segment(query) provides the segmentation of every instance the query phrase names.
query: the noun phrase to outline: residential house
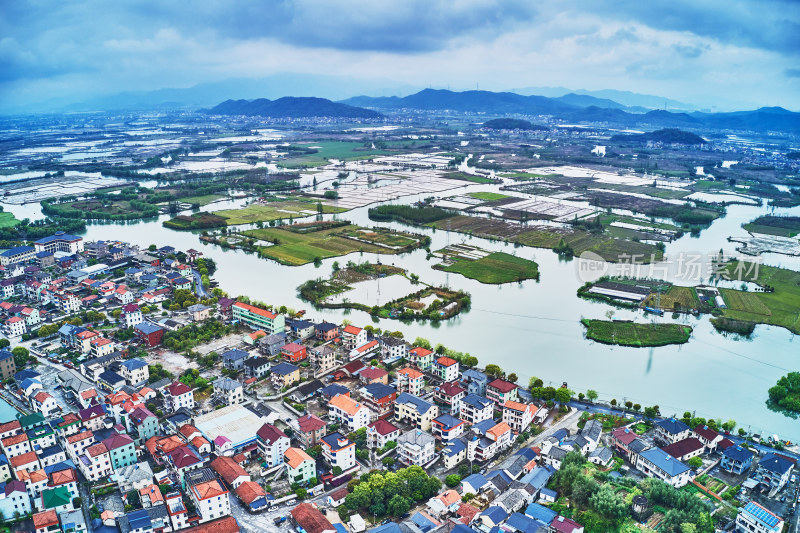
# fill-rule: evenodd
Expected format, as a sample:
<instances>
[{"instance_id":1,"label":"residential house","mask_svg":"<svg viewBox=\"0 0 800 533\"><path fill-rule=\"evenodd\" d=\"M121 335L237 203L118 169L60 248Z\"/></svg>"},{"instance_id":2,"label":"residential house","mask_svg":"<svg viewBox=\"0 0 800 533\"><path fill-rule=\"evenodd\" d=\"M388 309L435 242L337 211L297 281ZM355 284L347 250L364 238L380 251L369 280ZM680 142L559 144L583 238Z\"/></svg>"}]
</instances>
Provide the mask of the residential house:
<instances>
[{"instance_id":1,"label":"residential house","mask_svg":"<svg viewBox=\"0 0 800 533\"><path fill-rule=\"evenodd\" d=\"M369 354L376 353L379 349L379 345L378 341L373 339L364 344L357 347L349 352L349 359L354 360L362 358L366 359Z\"/></svg>"},{"instance_id":2,"label":"residential house","mask_svg":"<svg viewBox=\"0 0 800 533\"><path fill-rule=\"evenodd\" d=\"M521 433L527 430L533 422L535 416L538 409L534 404L526 404L508 400L503 405L502 420L508 424L515 433Z\"/></svg>"},{"instance_id":3,"label":"residential house","mask_svg":"<svg viewBox=\"0 0 800 533\"><path fill-rule=\"evenodd\" d=\"M335 395L329 402L329 419L338 422L350 432L355 431L368 425L370 421L370 412L366 405L344 395Z\"/></svg>"},{"instance_id":4,"label":"residential house","mask_svg":"<svg viewBox=\"0 0 800 533\"><path fill-rule=\"evenodd\" d=\"M795 464L784 456L776 453L766 453L759 461L753 476L759 483L770 491L781 490L789 480Z\"/></svg>"},{"instance_id":5,"label":"residential house","mask_svg":"<svg viewBox=\"0 0 800 533\"><path fill-rule=\"evenodd\" d=\"M132 303L128 303L122 306L122 312L119 318L121 326L126 329L128 328L132 328L144 321L143 315L138 305Z\"/></svg>"},{"instance_id":6,"label":"residential house","mask_svg":"<svg viewBox=\"0 0 800 533\"><path fill-rule=\"evenodd\" d=\"M148 322L144 322L134 326L134 332L146 347L154 347L159 345L162 341L165 330L163 327Z\"/></svg>"},{"instance_id":7,"label":"residential house","mask_svg":"<svg viewBox=\"0 0 800 533\"><path fill-rule=\"evenodd\" d=\"M704 449L703 443L699 439L692 437L687 438L669 445L662 447L664 451L673 457L681 461L687 461L694 457L698 457L703 453Z\"/></svg>"},{"instance_id":8,"label":"residential house","mask_svg":"<svg viewBox=\"0 0 800 533\"><path fill-rule=\"evenodd\" d=\"M359 381L364 384L371 384L378 383L388 385L388 372L382 368L374 367L368 367L361 369L358 373Z\"/></svg>"},{"instance_id":9,"label":"residential house","mask_svg":"<svg viewBox=\"0 0 800 533\"><path fill-rule=\"evenodd\" d=\"M302 416L297 419L298 429L295 433L295 436L303 447L307 449L315 446L318 442L326 433L327 423L315 415L309 413Z\"/></svg>"},{"instance_id":10,"label":"residential house","mask_svg":"<svg viewBox=\"0 0 800 533\"><path fill-rule=\"evenodd\" d=\"M355 454L355 443L350 441L347 437L338 432L334 432L322 438L321 442L324 456L332 468L338 466L345 472L356 465Z\"/></svg>"},{"instance_id":11,"label":"residential house","mask_svg":"<svg viewBox=\"0 0 800 533\"><path fill-rule=\"evenodd\" d=\"M455 381L459 378L459 365L457 361L448 357L439 357L435 362L433 366L432 372L438 376L444 383Z\"/></svg>"},{"instance_id":12,"label":"residential house","mask_svg":"<svg viewBox=\"0 0 800 533\"><path fill-rule=\"evenodd\" d=\"M674 418L658 420L654 425L655 435L655 441L663 445L669 445L689 437L691 432L691 428L683 422Z\"/></svg>"},{"instance_id":13,"label":"residential house","mask_svg":"<svg viewBox=\"0 0 800 533\"><path fill-rule=\"evenodd\" d=\"M384 447L388 441L396 441L400 435L400 428L399 428L390 422L382 419L378 419L367 427L367 445L369 448L380 449Z\"/></svg>"},{"instance_id":14,"label":"residential house","mask_svg":"<svg viewBox=\"0 0 800 533\"><path fill-rule=\"evenodd\" d=\"M501 406L507 401L519 401L517 384L498 378L487 384L486 397L493 401L496 405Z\"/></svg>"},{"instance_id":15,"label":"residential house","mask_svg":"<svg viewBox=\"0 0 800 533\"><path fill-rule=\"evenodd\" d=\"M373 382L359 389L360 394L367 407L377 414L378 418L387 418L393 413L394 403L397 397L397 392L395 388L379 382Z\"/></svg>"},{"instance_id":16,"label":"residential house","mask_svg":"<svg viewBox=\"0 0 800 533\"><path fill-rule=\"evenodd\" d=\"M268 467L273 467L283 463L283 456L290 446L290 439L286 434L275 426L270 424L265 424L256 432L258 448Z\"/></svg>"},{"instance_id":17,"label":"residential house","mask_svg":"<svg viewBox=\"0 0 800 533\"><path fill-rule=\"evenodd\" d=\"M452 412L458 412L460 400L466 396L466 389L462 388L457 381L450 381L442 384L434 389L434 399L437 403L442 404L448 408Z\"/></svg>"},{"instance_id":18,"label":"residential house","mask_svg":"<svg viewBox=\"0 0 800 533\"><path fill-rule=\"evenodd\" d=\"M26 490L25 482L17 480L8 480L4 482L0 482L0 519L10 522L18 516L23 516L28 514L32 511L30 498Z\"/></svg>"},{"instance_id":19,"label":"residential house","mask_svg":"<svg viewBox=\"0 0 800 533\"><path fill-rule=\"evenodd\" d=\"M342 345L345 350L349 352L357 347L367 343L367 331L352 325L348 325L343 328L341 336L342 338Z\"/></svg>"},{"instance_id":20,"label":"residential house","mask_svg":"<svg viewBox=\"0 0 800 533\"><path fill-rule=\"evenodd\" d=\"M424 385L424 374L418 370L409 367L405 367L397 372L397 384L398 392L405 392L417 396L423 393Z\"/></svg>"},{"instance_id":21,"label":"residential house","mask_svg":"<svg viewBox=\"0 0 800 533\"><path fill-rule=\"evenodd\" d=\"M389 336L383 336L379 338L381 354L381 358L385 361L393 362L408 357L408 344L402 339Z\"/></svg>"},{"instance_id":22,"label":"residential house","mask_svg":"<svg viewBox=\"0 0 800 533\"><path fill-rule=\"evenodd\" d=\"M60 411L61 407L55 399L48 392L42 391L38 391L31 399L31 405L34 411L41 413L45 417L50 418Z\"/></svg>"},{"instance_id":23,"label":"residential house","mask_svg":"<svg viewBox=\"0 0 800 533\"><path fill-rule=\"evenodd\" d=\"M430 370L432 368L434 359L434 353L430 350L420 347L415 347L408 351L408 358L409 364L421 370L426 371Z\"/></svg>"},{"instance_id":24,"label":"residential house","mask_svg":"<svg viewBox=\"0 0 800 533\"><path fill-rule=\"evenodd\" d=\"M700 440L704 447L706 453L711 453L717 451L718 444L725 438L721 434L705 425L699 425L693 429L693 436Z\"/></svg>"},{"instance_id":25,"label":"residential house","mask_svg":"<svg viewBox=\"0 0 800 533\"><path fill-rule=\"evenodd\" d=\"M435 438L444 442L448 442L463 435L466 428L466 423L462 420L447 414L443 414L432 420L432 433Z\"/></svg>"},{"instance_id":26,"label":"residential house","mask_svg":"<svg viewBox=\"0 0 800 533\"><path fill-rule=\"evenodd\" d=\"M133 435L137 444L143 443L155 435L158 429L158 418L145 407L140 406L134 409L127 417L127 426L129 434L134 433Z\"/></svg>"},{"instance_id":27,"label":"residential house","mask_svg":"<svg viewBox=\"0 0 800 533\"><path fill-rule=\"evenodd\" d=\"M222 377L217 379L213 383L214 397L226 405L233 405L243 403L245 400L242 383L228 377Z\"/></svg>"},{"instance_id":28,"label":"residential house","mask_svg":"<svg viewBox=\"0 0 800 533\"><path fill-rule=\"evenodd\" d=\"M244 361L245 377L259 379L266 375L269 371L271 366L270 360L265 357L258 356L249 358Z\"/></svg>"},{"instance_id":29,"label":"residential house","mask_svg":"<svg viewBox=\"0 0 800 533\"><path fill-rule=\"evenodd\" d=\"M748 449L738 445L728 447L722 451L722 456L720 464L720 468L734 474L742 474L749 471L752 464L754 453Z\"/></svg>"},{"instance_id":30,"label":"residential house","mask_svg":"<svg viewBox=\"0 0 800 533\"><path fill-rule=\"evenodd\" d=\"M211 468L222 478L231 489L235 489L245 482L250 480L250 476L240 464L230 457L226 456L219 456L210 463Z\"/></svg>"},{"instance_id":31,"label":"residential house","mask_svg":"<svg viewBox=\"0 0 800 533\"><path fill-rule=\"evenodd\" d=\"M462 374L461 379L461 383L467 390L468 394L475 394L481 396L486 395L486 387L489 381L487 376L481 371L473 369L467 369Z\"/></svg>"},{"instance_id":32,"label":"residential house","mask_svg":"<svg viewBox=\"0 0 800 533\"><path fill-rule=\"evenodd\" d=\"M282 362L272 367L270 376L273 387L277 390L290 387L292 385L300 381L300 368L287 362Z\"/></svg>"},{"instance_id":33,"label":"residential house","mask_svg":"<svg viewBox=\"0 0 800 533\"><path fill-rule=\"evenodd\" d=\"M225 351L222 355L223 365L224 369L237 371L243 369L245 360L248 358L248 353L237 349Z\"/></svg>"},{"instance_id":34,"label":"residential house","mask_svg":"<svg viewBox=\"0 0 800 533\"><path fill-rule=\"evenodd\" d=\"M395 403L395 419L412 424L417 429L425 431L430 431L432 426L432 420L439 415L439 409L436 405L415 396L406 393L402 393L397 396Z\"/></svg>"},{"instance_id":35,"label":"residential house","mask_svg":"<svg viewBox=\"0 0 800 533\"><path fill-rule=\"evenodd\" d=\"M339 326L334 324L322 321L324 322L315 325L315 337L317 340L325 342L333 340L339 336Z\"/></svg>"},{"instance_id":36,"label":"residential house","mask_svg":"<svg viewBox=\"0 0 800 533\"><path fill-rule=\"evenodd\" d=\"M200 517L200 523L204 523L222 517L229 516L231 512L229 496L228 492L217 479L194 484L190 486L189 493L197 512Z\"/></svg>"},{"instance_id":37,"label":"residential house","mask_svg":"<svg viewBox=\"0 0 800 533\"><path fill-rule=\"evenodd\" d=\"M235 492L240 501L252 512L254 513L266 508L268 505L268 501L266 496L266 492L262 486L255 482L251 481L245 481L236 488Z\"/></svg>"},{"instance_id":38,"label":"residential house","mask_svg":"<svg viewBox=\"0 0 800 533\"><path fill-rule=\"evenodd\" d=\"M323 345L309 350L309 361L314 371L315 375L319 376L333 369L337 365L336 356L336 351L328 344Z\"/></svg>"},{"instance_id":39,"label":"residential house","mask_svg":"<svg viewBox=\"0 0 800 533\"><path fill-rule=\"evenodd\" d=\"M187 309L189 315L194 322L202 321L210 318L212 308L199 303L189 306Z\"/></svg>"},{"instance_id":40,"label":"residential house","mask_svg":"<svg viewBox=\"0 0 800 533\"><path fill-rule=\"evenodd\" d=\"M462 439L453 439L446 444L442 450L442 456L445 469L450 470L467 458L467 447L465 443Z\"/></svg>"},{"instance_id":41,"label":"residential house","mask_svg":"<svg viewBox=\"0 0 800 533\"><path fill-rule=\"evenodd\" d=\"M573 520L560 515L553 520L553 521L550 525L550 530L554 533L584 533L584 527Z\"/></svg>"},{"instance_id":42,"label":"residential house","mask_svg":"<svg viewBox=\"0 0 800 533\"><path fill-rule=\"evenodd\" d=\"M299 448L293 448L289 447L284 453L284 460L287 470L287 476L290 482L304 484L316 477L316 461L303 450Z\"/></svg>"},{"instance_id":43,"label":"residential house","mask_svg":"<svg viewBox=\"0 0 800 533\"><path fill-rule=\"evenodd\" d=\"M274 334L264 336L259 339L258 342L260 352L271 357L279 354L281 349L286 343L285 334Z\"/></svg>"},{"instance_id":44,"label":"residential house","mask_svg":"<svg viewBox=\"0 0 800 533\"><path fill-rule=\"evenodd\" d=\"M112 474L113 469L111 465L110 456L106 447L102 442L88 447L80 458L80 462L77 463L79 468L86 479L90 481L97 481Z\"/></svg>"},{"instance_id":45,"label":"residential house","mask_svg":"<svg viewBox=\"0 0 800 533\"><path fill-rule=\"evenodd\" d=\"M126 434L121 434L117 433L103 440L102 443L107 449L111 463L111 468L115 471L119 470L127 466L135 464L137 461L136 447L132 438Z\"/></svg>"},{"instance_id":46,"label":"residential house","mask_svg":"<svg viewBox=\"0 0 800 533\"><path fill-rule=\"evenodd\" d=\"M653 447L639 453L637 458L636 467L646 475L653 478L662 480L676 488L682 487L690 481L691 477L691 469L680 461L670 455L662 449Z\"/></svg>"},{"instance_id":47,"label":"residential house","mask_svg":"<svg viewBox=\"0 0 800 533\"><path fill-rule=\"evenodd\" d=\"M401 435L397 440L397 460L401 463L407 465L425 465L434 459L436 439L428 433L417 429L413 429Z\"/></svg>"},{"instance_id":48,"label":"residential house","mask_svg":"<svg viewBox=\"0 0 800 533\"><path fill-rule=\"evenodd\" d=\"M281 355L283 359L291 363L298 363L307 359L307 350L305 346L293 342L283 346L281 349Z\"/></svg>"},{"instance_id":49,"label":"residential house","mask_svg":"<svg viewBox=\"0 0 800 533\"><path fill-rule=\"evenodd\" d=\"M10 350L2 349L0 352L0 379L4 381L12 377L16 372L16 367L13 354Z\"/></svg>"},{"instance_id":50,"label":"residential house","mask_svg":"<svg viewBox=\"0 0 800 533\"><path fill-rule=\"evenodd\" d=\"M470 425L474 425L484 420L492 419L494 415L494 403L485 397L474 394L469 394L460 400L457 416Z\"/></svg>"},{"instance_id":51,"label":"residential house","mask_svg":"<svg viewBox=\"0 0 800 533\"><path fill-rule=\"evenodd\" d=\"M146 383L149 378L149 365L142 359L135 358L122 361L120 364L120 374L125 380L127 384L133 387L137 387Z\"/></svg>"},{"instance_id":52,"label":"residential house","mask_svg":"<svg viewBox=\"0 0 800 533\"><path fill-rule=\"evenodd\" d=\"M58 516L57 512L52 509L33 514L33 521L34 533L55 533L60 531Z\"/></svg>"},{"instance_id":53,"label":"residential house","mask_svg":"<svg viewBox=\"0 0 800 533\"><path fill-rule=\"evenodd\" d=\"M303 502L293 508L290 513L293 521L299 528L307 533L336 533L338 531L324 515L312 504Z\"/></svg>"},{"instance_id":54,"label":"residential house","mask_svg":"<svg viewBox=\"0 0 800 533\"><path fill-rule=\"evenodd\" d=\"M470 460L485 461L496 455L499 452L512 444L512 432L510 427L504 422L496 423L492 420L484 420L484 421L474 425L472 430L476 437L467 441L467 456Z\"/></svg>"},{"instance_id":55,"label":"residential house","mask_svg":"<svg viewBox=\"0 0 800 533\"><path fill-rule=\"evenodd\" d=\"M761 505L752 501L747 503L744 507L740 509L735 522L735 531L738 533L779 533L783 531L785 523L783 519Z\"/></svg>"},{"instance_id":56,"label":"residential house","mask_svg":"<svg viewBox=\"0 0 800 533\"><path fill-rule=\"evenodd\" d=\"M195 405L193 391L189 386L181 382L177 381L169 385L163 390L164 402L165 407L168 411L173 413L182 408L193 410Z\"/></svg>"}]
</instances>

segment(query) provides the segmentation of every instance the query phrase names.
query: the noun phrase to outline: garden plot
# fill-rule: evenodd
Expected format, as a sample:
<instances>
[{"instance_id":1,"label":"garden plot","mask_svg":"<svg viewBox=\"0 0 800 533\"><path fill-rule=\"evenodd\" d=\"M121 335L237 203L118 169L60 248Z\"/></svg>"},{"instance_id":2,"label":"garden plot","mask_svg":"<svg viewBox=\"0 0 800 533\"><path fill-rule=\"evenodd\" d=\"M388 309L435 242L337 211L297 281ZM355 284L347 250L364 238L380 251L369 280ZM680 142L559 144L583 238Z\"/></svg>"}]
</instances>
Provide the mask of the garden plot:
<instances>
[{"instance_id":1,"label":"garden plot","mask_svg":"<svg viewBox=\"0 0 800 533\"><path fill-rule=\"evenodd\" d=\"M596 213L596 209L584 208L570 204L534 199L530 199L514 203L507 204L503 206L503 211L518 211L527 214L528 218L552 220L558 222L566 222L592 215Z\"/></svg>"}]
</instances>

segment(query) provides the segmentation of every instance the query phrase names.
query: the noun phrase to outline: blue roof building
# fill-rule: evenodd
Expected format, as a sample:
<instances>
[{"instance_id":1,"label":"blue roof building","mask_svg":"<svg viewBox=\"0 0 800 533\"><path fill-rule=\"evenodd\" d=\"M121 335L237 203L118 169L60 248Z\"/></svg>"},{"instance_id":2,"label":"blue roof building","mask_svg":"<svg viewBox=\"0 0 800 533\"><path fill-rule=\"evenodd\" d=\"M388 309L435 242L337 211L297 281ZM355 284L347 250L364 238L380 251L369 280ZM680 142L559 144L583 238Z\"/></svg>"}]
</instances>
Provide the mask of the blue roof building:
<instances>
[{"instance_id":1,"label":"blue roof building","mask_svg":"<svg viewBox=\"0 0 800 533\"><path fill-rule=\"evenodd\" d=\"M461 381L462 385L466 387L468 394L474 394L482 396L486 394L486 387L488 383L488 377L483 372L473 369L468 369L463 372Z\"/></svg>"},{"instance_id":2,"label":"blue roof building","mask_svg":"<svg viewBox=\"0 0 800 533\"><path fill-rule=\"evenodd\" d=\"M474 494L478 494L482 489L488 485L489 481L483 475L476 473L477 474L472 474L461 480L461 489L459 492L462 494L470 493Z\"/></svg>"},{"instance_id":3,"label":"blue roof building","mask_svg":"<svg viewBox=\"0 0 800 533\"><path fill-rule=\"evenodd\" d=\"M526 515L541 523L549 526L558 515L559 513L537 503L532 503L525 509L525 515Z\"/></svg>"},{"instance_id":4,"label":"blue roof building","mask_svg":"<svg viewBox=\"0 0 800 533\"><path fill-rule=\"evenodd\" d=\"M758 464L754 477L762 484L766 486L771 490L780 489L788 482L791 473L795 465L786 458L780 455L772 453L767 453L761 459Z\"/></svg>"},{"instance_id":5,"label":"blue roof building","mask_svg":"<svg viewBox=\"0 0 800 533\"><path fill-rule=\"evenodd\" d=\"M486 525L490 527L501 524L508 516L507 512L502 507L494 505L488 508L480 514L479 519Z\"/></svg>"},{"instance_id":6,"label":"blue roof building","mask_svg":"<svg viewBox=\"0 0 800 533\"><path fill-rule=\"evenodd\" d=\"M689 481L691 470L688 466L670 455L660 448L653 447L643 451L639 455L640 458L637 465L638 469L650 477L662 480L672 485L677 488L684 486Z\"/></svg>"},{"instance_id":7,"label":"blue roof building","mask_svg":"<svg viewBox=\"0 0 800 533\"><path fill-rule=\"evenodd\" d=\"M506 522L506 526L510 527L517 531L524 533L535 533L544 527L534 519L521 513L515 512L510 516Z\"/></svg>"},{"instance_id":8,"label":"blue roof building","mask_svg":"<svg viewBox=\"0 0 800 533\"><path fill-rule=\"evenodd\" d=\"M738 445L734 446L731 446L723 450L720 466L722 469L735 474L741 474L749 470L754 456L754 453L749 450Z\"/></svg>"},{"instance_id":9,"label":"blue roof building","mask_svg":"<svg viewBox=\"0 0 800 533\"><path fill-rule=\"evenodd\" d=\"M239 370L243 368L244 362L248 357L248 353L238 349L233 349L222 353L223 367L229 370Z\"/></svg>"},{"instance_id":10,"label":"blue roof building","mask_svg":"<svg viewBox=\"0 0 800 533\"><path fill-rule=\"evenodd\" d=\"M270 373L275 374L282 376L289 375L296 371L299 367L286 362L282 362L272 368Z\"/></svg>"},{"instance_id":11,"label":"blue roof building","mask_svg":"<svg viewBox=\"0 0 800 533\"><path fill-rule=\"evenodd\" d=\"M751 501L742 508L739 513L736 520L736 531L753 531L761 533L778 533L783 530L784 520L767 509L756 503Z\"/></svg>"}]
</instances>

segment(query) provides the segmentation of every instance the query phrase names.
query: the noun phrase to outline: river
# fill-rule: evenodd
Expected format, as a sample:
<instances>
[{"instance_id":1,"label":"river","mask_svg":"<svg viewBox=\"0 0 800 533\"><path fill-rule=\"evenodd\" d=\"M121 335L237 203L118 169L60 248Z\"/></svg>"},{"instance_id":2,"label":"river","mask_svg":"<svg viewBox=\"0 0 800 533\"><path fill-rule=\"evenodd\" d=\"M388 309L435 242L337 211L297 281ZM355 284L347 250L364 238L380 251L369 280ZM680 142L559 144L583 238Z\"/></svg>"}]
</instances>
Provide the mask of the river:
<instances>
[{"instance_id":1,"label":"river","mask_svg":"<svg viewBox=\"0 0 800 533\"><path fill-rule=\"evenodd\" d=\"M580 318L604 318L611 308L605 304L580 300L575 292L583 283L576 272L577 261L561 261L552 251L507 245L439 230L413 229L431 235L433 250L464 240L488 250L501 250L538 261L542 280L494 286L432 269L423 249L400 256L378 256L384 262L404 267L427 283L448 284L472 293L472 310L439 325L375 319L359 311L326 310L317 312L297 298L296 287L309 278L329 276L333 262L376 260L376 255L356 253L323 261L321 266L288 267L239 251L225 249L199 241L197 233L171 231L162 227L163 216L151 221L89 225L86 240L121 240L145 246L170 244L180 249L196 248L217 262L218 269L214 277L227 292L297 309L308 309L310 317L339 322L346 317L358 326L373 323L376 327L402 331L409 341L419 336L474 355L484 364L495 363L519 376L521 385L534 375L555 386L565 381L576 391L597 390L602 399L628 400L645 405L659 405L664 416L693 410L698 416L737 420L739 427L800 441L800 423L766 408L767 391L782 374L798 369L796 336L781 327L758 326L752 339L742 340L717 334L706 317L681 316L678 320L695 327L688 344L648 349L604 346L585 339ZM737 205L728 207L728 214L696 237L687 235L667 245L667 257L698 252L735 251L727 236L747 234L739 226L766 212L800 214L800 210ZM800 258L768 254L763 257L766 263L800 270ZM337 216L364 225L377 225L367 219L367 208L360 208ZM672 321L671 317L655 318L638 311L614 310L614 317ZM448 196L466 191L497 190L490 186L472 185L440 195ZM213 210L242 203L238 200L213 205ZM379 225L410 230L401 224L388 223ZM666 276L686 286L673 272ZM5 206L15 214L20 206ZM404 204L420 197L405 197ZM28 214L34 210L22 205Z\"/></svg>"}]
</instances>

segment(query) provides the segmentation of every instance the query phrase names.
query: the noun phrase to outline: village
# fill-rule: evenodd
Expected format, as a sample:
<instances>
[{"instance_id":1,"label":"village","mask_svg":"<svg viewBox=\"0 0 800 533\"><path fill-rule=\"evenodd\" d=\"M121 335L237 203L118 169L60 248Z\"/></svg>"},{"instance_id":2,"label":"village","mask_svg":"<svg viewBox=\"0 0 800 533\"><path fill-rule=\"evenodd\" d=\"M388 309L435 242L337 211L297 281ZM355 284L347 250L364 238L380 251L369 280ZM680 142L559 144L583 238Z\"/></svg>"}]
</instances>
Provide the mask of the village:
<instances>
[{"instance_id":1,"label":"village","mask_svg":"<svg viewBox=\"0 0 800 533\"><path fill-rule=\"evenodd\" d=\"M406 340L401 332L312 320L303 312L227 296L212 280L216 265L196 250L179 251L168 245L140 249L122 242L83 242L83 238L61 232L0 253L4 347L0 353L1 397L10 407L0 422L0 514L12 530L119 533L290 530L311 533L506 532L673 531L687 523L702 531L724 530L778 532L792 522L797 499L796 454L763 445L712 420L660 416L659 409L596 403L597 394L538 384L518 385L516 375L422 339Z\"/></svg>"}]
</instances>

